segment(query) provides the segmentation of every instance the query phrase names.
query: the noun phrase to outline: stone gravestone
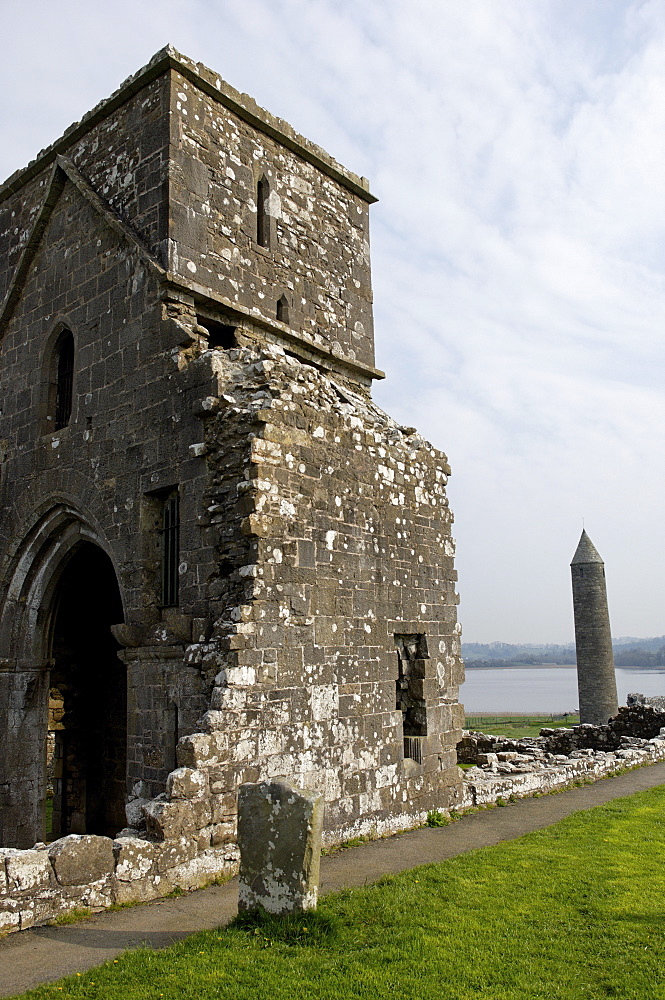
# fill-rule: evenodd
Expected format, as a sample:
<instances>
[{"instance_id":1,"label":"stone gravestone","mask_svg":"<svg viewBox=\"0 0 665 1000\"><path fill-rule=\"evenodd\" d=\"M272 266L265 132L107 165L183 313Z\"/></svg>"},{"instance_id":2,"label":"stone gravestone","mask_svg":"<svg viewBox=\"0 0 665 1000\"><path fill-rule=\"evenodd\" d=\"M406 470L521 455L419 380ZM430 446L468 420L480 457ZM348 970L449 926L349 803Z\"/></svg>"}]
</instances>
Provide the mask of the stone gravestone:
<instances>
[{"instance_id":1,"label":"stone gravestone","mask_svg":"<svg viewBox=\"0 0 665 1000\"><path fill-rule=\"evenodd\" d=\"M247 783L240 786L238 797L238 839L241 857L239 880L239 910L248 910L259 907L272 914L282 914L315 909L317 904L323 812L323 796L319 793L296 788L284 780L267 780L259 783Z\"/></svg>"}]
</instances>

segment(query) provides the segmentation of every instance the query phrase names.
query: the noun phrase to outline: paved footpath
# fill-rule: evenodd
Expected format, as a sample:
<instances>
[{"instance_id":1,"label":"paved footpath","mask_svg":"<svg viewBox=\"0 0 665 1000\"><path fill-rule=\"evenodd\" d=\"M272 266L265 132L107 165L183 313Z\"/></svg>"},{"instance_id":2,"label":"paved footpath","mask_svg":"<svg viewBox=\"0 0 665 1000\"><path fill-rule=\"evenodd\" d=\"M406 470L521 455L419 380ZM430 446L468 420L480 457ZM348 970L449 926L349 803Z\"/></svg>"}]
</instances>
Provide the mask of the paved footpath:
<instances>
[{"instance_id":1,"label":"paved footpath","mask_svg":"<svg viewBox=\"0 0 665 1000\"><path fill-rule=\"evenodd\" d=\"M236 915L237 883L235 879L221 886L214 886L179 897L97 915L73 925L42 927L9 936L0 941L0 996L5 997L104 963L126 949L143 945L160 949L194 932L226 924ZM384 875L443 860L482 847L493 845L553 824L573 813L665 783L665 763L659 763L554 795L520 800L503 808L479 811L443 828L426 828L375 841L321 859L321 893L372 883Z\"/></svg>"}]
</instances>

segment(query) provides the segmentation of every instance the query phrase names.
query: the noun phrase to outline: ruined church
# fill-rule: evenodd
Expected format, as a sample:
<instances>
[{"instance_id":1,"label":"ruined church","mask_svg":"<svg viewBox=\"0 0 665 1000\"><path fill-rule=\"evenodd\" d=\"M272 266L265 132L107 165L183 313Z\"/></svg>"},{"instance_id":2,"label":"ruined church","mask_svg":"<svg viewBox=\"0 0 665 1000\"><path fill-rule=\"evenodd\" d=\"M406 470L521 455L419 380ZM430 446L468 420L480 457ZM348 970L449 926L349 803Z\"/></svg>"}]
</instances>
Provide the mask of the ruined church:
<instances>
[{"instance_id":1,"label":"ruined church","mask_svg":"<svg viewBox=\"0 0 665 1000\"><path fill-rule=\"evenodd\" d=\"M0 845L23 849L76 834L156 844L174 843L212 859L234 841L237 788L241 783L278 775L324 794L327 841L412 827L429 809L454 807L461 789L455 751L464 719L457 692L462 679L446 458L410 427L400 426L372 402L371 384L383 374L375 367L368 227L369 184L204 67L167 48L0 187Z\"/></svg>"}]
</instances>

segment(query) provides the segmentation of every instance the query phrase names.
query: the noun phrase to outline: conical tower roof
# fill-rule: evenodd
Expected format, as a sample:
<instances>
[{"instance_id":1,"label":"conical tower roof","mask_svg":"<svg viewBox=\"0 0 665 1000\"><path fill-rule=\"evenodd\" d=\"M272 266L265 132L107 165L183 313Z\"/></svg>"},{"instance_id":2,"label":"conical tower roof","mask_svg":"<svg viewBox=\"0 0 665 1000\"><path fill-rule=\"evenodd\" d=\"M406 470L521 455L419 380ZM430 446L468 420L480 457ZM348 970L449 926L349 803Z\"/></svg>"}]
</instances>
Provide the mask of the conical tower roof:
<instances>
[{"instance_id":1,"label":"conical tower roof","mask_svg":"<svg viewBox=\"0 0 665 1000\"><path fill-rule=\"evenodd\" d=\"M588 564L590 563L603 564L603 560L584 529L583 529L578 546L572 560L571 565L580 564Z\"/></svg>"}]
</instances>

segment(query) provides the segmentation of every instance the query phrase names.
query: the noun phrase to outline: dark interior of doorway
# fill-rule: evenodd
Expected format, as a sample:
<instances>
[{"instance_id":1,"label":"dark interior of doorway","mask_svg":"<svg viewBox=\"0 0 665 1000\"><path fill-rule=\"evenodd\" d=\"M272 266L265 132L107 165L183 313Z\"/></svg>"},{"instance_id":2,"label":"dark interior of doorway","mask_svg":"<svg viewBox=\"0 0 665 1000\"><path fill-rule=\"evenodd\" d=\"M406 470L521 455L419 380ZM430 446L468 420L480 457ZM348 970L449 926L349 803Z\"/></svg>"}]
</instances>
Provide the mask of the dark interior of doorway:
<instances>
[{"instance_id":1,"label":"dark interior of doorway","mask_svg":"<svg viewBox=\"0 0 665 1000\"><path fill-rule=\"evenodd\" d=\"M57 837L72 833L85 833L113 836L126 825L124 808L126 784L127 688L126 668L117 655L119 647L109 627L123 620L122 605L114 569L108 556L97 546L86 542L78 547L63 572L56 589L49 708L50 752L52 759L49 764L53 798L49 837Z\"/></svg>"}]
</instances>

